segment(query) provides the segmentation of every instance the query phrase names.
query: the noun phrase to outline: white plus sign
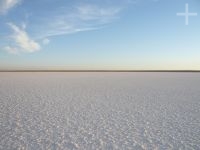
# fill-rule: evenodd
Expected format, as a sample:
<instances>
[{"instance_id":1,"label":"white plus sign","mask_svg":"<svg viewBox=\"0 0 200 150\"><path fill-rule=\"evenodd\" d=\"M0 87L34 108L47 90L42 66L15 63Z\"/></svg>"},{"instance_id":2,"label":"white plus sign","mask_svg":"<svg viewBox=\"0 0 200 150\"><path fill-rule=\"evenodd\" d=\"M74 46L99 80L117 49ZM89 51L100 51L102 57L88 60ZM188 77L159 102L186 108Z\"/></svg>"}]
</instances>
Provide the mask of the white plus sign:
<instances>
[{"instance_id":1,"label":"white plus sign","mask_svg":"<svg viewBox=\"0 0 200 150\"><path fill-rule=\"evenodd\" d=\"M197 13L189 13L189 5L187 4L185 5L186 9L186 12L184 13L177 13L177 16L184 16L185 18L185 24L188 25L189 23L189 16L197 16Z\"/></svg>"}]
</instances>

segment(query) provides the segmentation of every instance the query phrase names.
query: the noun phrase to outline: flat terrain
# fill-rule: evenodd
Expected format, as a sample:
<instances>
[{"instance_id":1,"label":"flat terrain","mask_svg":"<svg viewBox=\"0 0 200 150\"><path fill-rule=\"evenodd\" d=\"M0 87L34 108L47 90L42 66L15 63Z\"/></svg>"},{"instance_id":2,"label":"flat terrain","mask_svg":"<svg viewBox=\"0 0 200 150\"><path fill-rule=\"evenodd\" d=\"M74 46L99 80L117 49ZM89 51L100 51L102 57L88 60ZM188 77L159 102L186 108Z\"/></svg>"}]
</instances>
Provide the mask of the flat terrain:
<instances>
[{"instance_id":1,"label":"flat terrain","mask_svg":"<svg viewBox=\"0 0 200 150\"><path fill-rule=\"evenodd\" d=\"M3 150L25 149L29 150L54 149L62 150L81 149L132 149L136 150L145 149L181 149L185 150L200 149L200 73L105 73L101 72L97 73L77 73L58 73L38 73L25 73L21 72L5 73L0 73L0 149Z\"/></svg>"}]
</instances>

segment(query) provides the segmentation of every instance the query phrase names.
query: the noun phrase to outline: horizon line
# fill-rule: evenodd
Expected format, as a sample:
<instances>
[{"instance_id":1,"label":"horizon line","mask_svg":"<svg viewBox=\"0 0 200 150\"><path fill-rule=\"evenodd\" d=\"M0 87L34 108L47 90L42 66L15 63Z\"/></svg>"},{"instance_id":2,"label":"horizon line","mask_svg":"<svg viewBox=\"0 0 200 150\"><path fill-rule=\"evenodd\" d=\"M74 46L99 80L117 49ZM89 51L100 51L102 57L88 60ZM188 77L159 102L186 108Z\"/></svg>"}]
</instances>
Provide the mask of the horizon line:
<instances>
[{"instance_id":1,"label":"horizon line","mask_svg":"<svg viewBox=\"0 0 200 150\"><path fill-rule=\"evenodd\" d=\"M199 72L200 74L200 70L48 70L44 69L43 71L43 69L39 70L41 69L34 70L28 69L26 70L0 70L0 72L197 72L197 73Z\"/></svg>"}]
</instances>

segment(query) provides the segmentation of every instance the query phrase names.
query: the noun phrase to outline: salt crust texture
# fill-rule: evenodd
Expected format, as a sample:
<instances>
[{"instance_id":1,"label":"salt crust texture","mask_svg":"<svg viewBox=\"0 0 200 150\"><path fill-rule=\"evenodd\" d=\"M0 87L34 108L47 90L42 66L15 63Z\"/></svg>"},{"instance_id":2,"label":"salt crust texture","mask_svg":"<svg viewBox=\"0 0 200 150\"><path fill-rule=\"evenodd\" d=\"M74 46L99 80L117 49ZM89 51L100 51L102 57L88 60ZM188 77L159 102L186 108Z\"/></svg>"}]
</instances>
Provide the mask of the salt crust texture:
<instances>
[{"instance_id":1,"label":"salt crust texture","mask_svg":"<svg viewBox=\"0 0 200 150\"><path fill-rule=\"evenodd\" d=\"M45 150L49 149L56 150L70 150L75 149L94 150L99 149L140 150L165 149L200 150L200 73L0 73L0 150L7 150L23 149L30 150Z\"/></svg>"}]
</instances>

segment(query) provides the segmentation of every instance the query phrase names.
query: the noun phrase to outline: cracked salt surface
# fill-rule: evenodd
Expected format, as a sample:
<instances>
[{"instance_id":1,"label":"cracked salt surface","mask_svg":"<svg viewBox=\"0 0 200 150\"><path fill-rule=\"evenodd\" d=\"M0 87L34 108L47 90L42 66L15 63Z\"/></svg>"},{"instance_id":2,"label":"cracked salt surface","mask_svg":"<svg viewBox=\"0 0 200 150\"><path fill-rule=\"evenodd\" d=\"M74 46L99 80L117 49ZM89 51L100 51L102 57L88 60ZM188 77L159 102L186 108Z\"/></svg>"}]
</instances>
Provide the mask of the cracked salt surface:
<instances>
[{"instance_id":1,"label":"cracked salt surface","mask_svg":"<svg viewBox=\"0 0 200 150\"><path fill-rule=\"evenodd\" d=\"M0 149L3 150L25 149L29 150L56 149L60 150L83 149L149 149L200 149L200 73L0 73Z\"/></svg>"}]
</instances>

